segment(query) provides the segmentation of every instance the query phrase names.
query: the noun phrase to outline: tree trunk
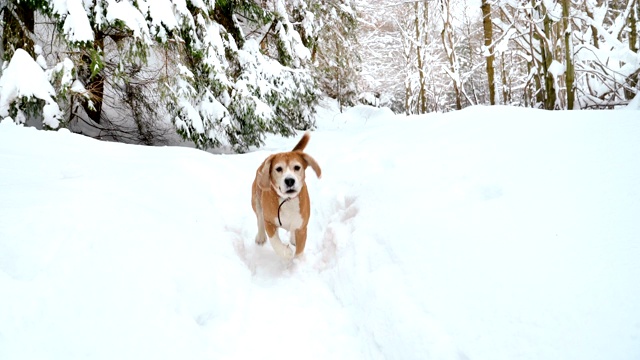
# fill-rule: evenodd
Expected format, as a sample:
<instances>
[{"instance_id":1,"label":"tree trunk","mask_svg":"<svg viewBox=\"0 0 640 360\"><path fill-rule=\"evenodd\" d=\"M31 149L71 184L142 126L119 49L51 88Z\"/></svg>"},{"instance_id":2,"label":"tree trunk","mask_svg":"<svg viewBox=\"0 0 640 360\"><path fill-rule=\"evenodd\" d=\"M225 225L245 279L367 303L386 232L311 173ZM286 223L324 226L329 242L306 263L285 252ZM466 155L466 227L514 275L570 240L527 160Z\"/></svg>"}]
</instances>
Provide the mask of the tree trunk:
<instances>
[{"instance_id":1,"label":"tree trunk","mask_svg":"<svg viewBox=\"0 0 640 360\"><path fill-rule=\"evenodd\" d=\"M574 109L575 94L574 83L575 72L574 70L573 55L572 30L570 24L570 12L571 0L563 0L562 3L563 23L564 27L565 54L566 68L565 76L567 97L567 107L570 111Z\"/></svg>"},{"instance_id":2,"label":"tree trunk","mask_svg":"<svg viewBox=\"0 0 640 360\"><path fill-rule=\"evenodd\" d=\"M407 80L405 80L405 114L408 115L406 116L411 115L410 105L411 91L410 87L410 83L407 78Z\"/></svg>"},{"instance_id":3,"label":"tree trunk","mask_svg":"<svg viewBox=\"0 0 640 360\"><path fill-rule=\"evenodd\" d=\"M638 53L638 32L637 23L639 14L636 12L640 11L640 2L638 2L637 7L631 9L628 22L630 27L629 40L629 47L632 52Z\"/></svg>"},{"instance_id":4,"label":"tree trunk","mask_svg":"<svg viewBox=\"0 0 640 360\"><path fill-rule=\"evenodd\" d=\"M502 90L503 104L507 105L510 103L511 99L510 92L508 84L508 79L507 81L508 76L505 65L505 56L503 52L501 56L502 59L501 64L502 62L501 70L502 86Z\"/></svg>"},{"instance_id":5,"label":"tree trunk","mask_svg":"<svg viewBox=\"0 0 640 360\"><path fill-rule=\"evenodd\" d=\"M549 72L553 59L553 53L551 45L553 35L552 32L552 21L547 14L547 10L543 2L541 4L544 28L544 38L540 37L540 44L542 53L543 71L545 82L545 94L544 99L545 105L545 109L552 110L555 108L556 99L556 95L553 75Z\"/></svg>"},{"instance_id":6,"label":"tree trunk","mask_svg":"<svg viewBox=\"0 0 640 360\"><path fill-rule=\"evenodd\" d=\"M599 48L599 36L597 28L595 26L591 25L592 37L593 45L595 48ZM585 0L585 7L587 16L592 19L595 19L593 12L593 10L590 6L588 2L588 0Z\"/></svg>"},{"instance_id":7,"label":"tree trunk","mask_svg":"<svg viewBox=\"0 0 640 360\"><path fill-rule=\"evenodd\" d=\"M414 2L415 16L415 23L416 47L418 67L419 79L420 84L418 105L419 113L422 114L426 113L426 97L425 84L422 53L422 45L420 29L419 2Z\"/></svg>"},{"instance_id":8,"label":"tree trunk","mask_svg":"<svg viewBox=\"0 0 640 360\"><path fill-rule=\"evenodd\" d=\"M490 105L495 105L495 90L494 67L494 49L492 45L492 33L491 12L491 8L488 0L482 0L481 8L483 17L484 37L484 44L489 54L486 58L486 68L488 79Z\"/></svg>"},{"instance_id":9,"label":"tree trunk","mask_svg":"<svg viewBox=\"0 0 640 360\"><path fill-rule=\"evenodd\" d=\"M104 78L102 70L96 73L90 68L96 64L94 64L90 54L85 52L82 57L83 64L87 67L83 70L86 83L85 87L88 91L90 95L90 101L83 101L82 106L89 118L97 124L101 124L102 107L104 95ZM104 48L104 35L102 32L96 31L95 35L94 46L94 50L102 53Z\"/></svg>"},{"instance_id":10,"label":"tree trunk","mask_svg":"<svg viewBox=\"0 0 640 360\"><path fill-rule=\"evenodd\" d=\"M637 25L638 17L640 14L640 1L635 0L637 2L636 6L631 9L628 22L630 27L629 40L629 48L633 53L638 53L638 30ZM636 72L630 76L628 80L630 86L636 88L638 91L638 72ZM630 89L625 89L625 96L628 101L632 99L637 95Z\"/></svg>"},{"instance_id":11,"label":"tree trunk","mask_svg":"<svg viewBox=\"0 0 640 360\"><path fill-rule=\"evenodd\" d=\"M544 107L545 99L545 92L543 88L542 79L544 75L544 58L543 43L536 33L537 25L538 20L536 16L539 12L539 8L534 8L536 4L535 0L531 0L531 7L527 10L527 16L529 24L529 31L527 44L530 48L528 51L531 56L531 60L527 62L528 68L528 74L532 74L535 87L535 91L532 97L532 102L535 97L535 102L531 104L534 107L540 106L541 103ZM538 51L535 45L535 41L539 41L540 47L540 51Z\"/></svg>"},{"instance_id":12,"label":"tree trunk","mask_svg":"<svg viewBox=\"0 0 640 360\"><path fill-rule=\"evenodd\" d=\"M531 88L530 81L529 79L525 85L524 93L525 97L525 107L532 107L532 105L529 101L533 102L533 96L531 93ZM531 68L532 70L531 62L527 62L527 73L531 75Z\"/></svg>"},{"instance_id":13,"label":"tree trunk","mask_svg":"<svg viewBox=\"0 0 640 360\"><path fill-rule=\"evenodd\" d=\"M452 34L451 15L450 11L449 0L440 0L441 2L443 23L443 29L441 33L441 37L446 54L449 61L449 69L453 84L456 106L457 111L462 109L461 100L461 96L459 87L460 77L458 72L456 55L454 47L453 35Z\"/></svg>"}]
</instances>

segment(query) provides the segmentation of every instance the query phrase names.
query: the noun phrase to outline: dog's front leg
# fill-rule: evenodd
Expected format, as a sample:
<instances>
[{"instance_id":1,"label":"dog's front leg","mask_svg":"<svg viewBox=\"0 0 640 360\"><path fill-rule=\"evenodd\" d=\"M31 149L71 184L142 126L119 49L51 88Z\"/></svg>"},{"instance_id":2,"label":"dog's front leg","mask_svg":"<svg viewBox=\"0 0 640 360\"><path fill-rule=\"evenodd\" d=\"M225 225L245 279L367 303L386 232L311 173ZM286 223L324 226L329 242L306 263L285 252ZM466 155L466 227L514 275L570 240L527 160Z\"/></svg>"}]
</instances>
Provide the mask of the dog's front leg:
<instances>
[{"instance_id":1,"label":"dog's front leg","mask_svg":"<svg viewBox=\"0 0 640 360\"><path fill-rule=\"evenodd\" d=\"M261 203L259 200L255 202L258 231L255 238L255 242L259 245L263 245L266 241L266 234L263 210L262 209Z\"/></svg>"},{"instance_id":2,"label":"dog's front leg","mask_svg":"<svg viewBox=\"0 0 640 360\"><path fill-rule=\"evenodd\" d=\"M304 250L306 242L307 234L307 229L306 227L302 227L302 228L291 231L291 240L292 244L295 244L296 248L296 252L295 256L301 254Z\"/></svg>"},{"instance_id":3,"label":"dog's front leg","mask_svg":"<svg viewBox=\"0 0 640 360\"><path fill-rule=\"evenodd\" d=\"M266 228L266 232L270 242L274 250L278 255L287 259L293 258L295 254L290 244L287 245L283 244L278 235L277 227L273 224L269 222L264 222Z\"/></svg>"}]
</instances>

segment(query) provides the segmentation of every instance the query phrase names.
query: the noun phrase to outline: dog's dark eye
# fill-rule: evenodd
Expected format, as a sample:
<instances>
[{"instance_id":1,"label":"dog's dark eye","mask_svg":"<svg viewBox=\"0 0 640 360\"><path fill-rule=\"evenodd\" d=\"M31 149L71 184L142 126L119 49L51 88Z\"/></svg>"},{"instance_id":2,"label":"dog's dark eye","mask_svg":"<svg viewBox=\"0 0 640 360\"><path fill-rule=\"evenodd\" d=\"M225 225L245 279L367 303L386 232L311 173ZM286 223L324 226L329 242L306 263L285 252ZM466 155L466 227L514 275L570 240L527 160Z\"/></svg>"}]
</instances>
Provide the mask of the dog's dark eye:
<instances>
[{"instance_id":1,"label":"dog's dark eye","mask_svg":"<svg viewBox=\"0 0 640 360\"><path fill-rule=\"evenodd\" d=\"M282 173L283 168L279 166L279 167L276 168L276 171L280 173L281 171Z\"/></svg>"},{"instance_id":2,"label":"dog's dark eye","mask_svg":"<svg viewBox=\"0 0 640 360\"><path fill-rule=\"evenodd\" d=\"M294 165L294 170L297 171L298 171L302 168L298 165L296 165L295 167Z\"/></svg>"}]
</instances>

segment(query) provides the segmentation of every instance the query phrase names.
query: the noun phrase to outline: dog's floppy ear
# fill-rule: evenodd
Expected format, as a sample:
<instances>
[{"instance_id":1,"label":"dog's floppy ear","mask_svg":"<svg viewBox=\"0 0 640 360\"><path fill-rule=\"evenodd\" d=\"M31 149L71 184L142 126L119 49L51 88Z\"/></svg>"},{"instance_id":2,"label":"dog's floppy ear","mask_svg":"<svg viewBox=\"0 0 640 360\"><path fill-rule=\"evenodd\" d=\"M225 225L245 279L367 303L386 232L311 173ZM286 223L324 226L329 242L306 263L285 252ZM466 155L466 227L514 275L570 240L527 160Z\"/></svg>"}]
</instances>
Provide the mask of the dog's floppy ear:
<instances>
[{"instance_id":1,"label":"dog's floppy ear","mask_svg":"<svg viewBox=\"0 0 640 360\"><path fill-rule=\"evenodd\" d=\"M257 183L260 188L265 189L269 188L270 184L270 177L271 165L274 155L270 155L263 163L258 172L257 177Z\"/></svg>"},{"instance_id":2,"label":"dog's floppy ear","mask_svg":"<svg viewBox=\"0 0 640 360\"><path fill-rule=\"evenodd\" d=\"M309 155L305 153L302 153L301 155L308 165L312 167L316 174L318 178L321 178L321 169L315 159Z\"/></svg>"}]
</instances>

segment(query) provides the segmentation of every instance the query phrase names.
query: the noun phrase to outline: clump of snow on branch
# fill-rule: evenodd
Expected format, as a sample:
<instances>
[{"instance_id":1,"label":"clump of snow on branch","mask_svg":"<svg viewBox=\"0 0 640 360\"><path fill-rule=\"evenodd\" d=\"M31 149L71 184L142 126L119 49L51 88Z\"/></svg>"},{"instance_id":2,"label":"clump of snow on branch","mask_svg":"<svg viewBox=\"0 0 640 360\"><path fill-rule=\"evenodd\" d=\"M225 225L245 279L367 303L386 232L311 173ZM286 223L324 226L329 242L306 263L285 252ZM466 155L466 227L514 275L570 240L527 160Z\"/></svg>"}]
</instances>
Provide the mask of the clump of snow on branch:
<instances>
[{"instance_id":1,"label":"clump of snow on branch","mask_svg":"<svg viewBox=\"0 0 640 360\"><path fill-rule=\"evenodd\" d=\"M549 73L556 79L562 75L565 71L565 66L556 60L553 60L550 66L549 67Z\"/></svg>"},{"instance_id":2,"label":"clump of snow on branch","mask_svg":"<svg viewBox=\"0 0 640 360\"><path fill-rule=\"evenodd\" d=\"M62 114L58 105L52 96L55 96L55 90L48 80L48 76L39 64L23 49L17 49L11 60L0 78L0 117L4 118L11 115L15 111L15 116L14 120L19 124L23 124L26 120L26 116L18 105L40 100L44 101L44 105L41 110L43 118L43 124L51 128L57 128Z\"/></svg>"},{"instance_id":3,"label":"clump of snow on branch","mask_svg":"<svg viewBox=\"0 0 640 360\"><path fill-rule=\"evenodd\" d=\"M140 38L147 43L151 44L151 41L147 24L143 14L130 3L126 1L117 2L113 0L109 0L106 17L107 21L112 22L119 20L123 22L133 33L134 37Z\"/></svg>"},{"instance_id":4,"label":"clump of snow on branch","mask_svg":"<svg viewBox=\"0 0 640 360\"><path fill-rule=\"evenodd\" d=\"M565 73L566 69L565 65L561 63L556 60L553 60L549 67L548 72L552 75L554 84L554 89L556 93L556 103L559 108L560 94L559 78Z\"/></svg>"},{"instance_id":5,"label":"clump of snow on branch","mask_svg":"<svg viewBox=\"0 0 640 360\"><path fill-rule=\"evenodd\" d=\"M55 66L53 72L59 73L61 78L60 81L63 86L70 86L73 81L73 73L74 66L73 62L69 58L65 58L64 60Z\"/></svg>"},{"instance_id":6,"label":"clump of snow on branch","mask_svg":"<svg viewBox=\"0 0 640 360\"><path fill-rule=\"evenodd\" d=\"M56 0L51 2L53 13L64 19L63 28L63 32L67 37L70 42L90 42L94 40L94 33L82 0Z\"/></svg>"}]
</instances>

